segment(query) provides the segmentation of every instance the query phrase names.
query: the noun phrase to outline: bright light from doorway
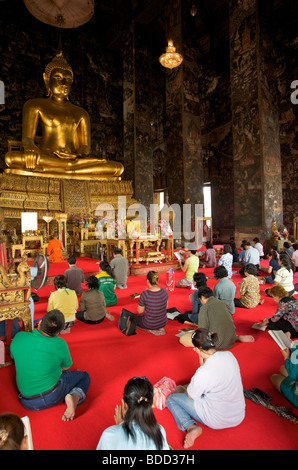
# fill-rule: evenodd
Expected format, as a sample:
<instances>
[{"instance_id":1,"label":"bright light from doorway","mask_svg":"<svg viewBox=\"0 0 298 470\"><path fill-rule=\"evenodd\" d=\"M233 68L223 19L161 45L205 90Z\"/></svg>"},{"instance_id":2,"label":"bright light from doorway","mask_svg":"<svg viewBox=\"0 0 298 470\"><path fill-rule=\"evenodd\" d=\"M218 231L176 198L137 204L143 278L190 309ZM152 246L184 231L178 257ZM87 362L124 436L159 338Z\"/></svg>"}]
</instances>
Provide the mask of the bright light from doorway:
<instances>
[{"instance_id":1,"label":"bright light from doorway","mask_svg":"<svg viewBox=\"0 0 298 470\"><path fill-rule=\"evenodd\" d=\"M203 189L204 205L204 217L212 217L211 198L211 188L210 184L206 184Z\"/></svg>"},{"instance_id":2,"label":"bright light from doorway","mask_svg":"<svg viewBox=\"0 0 298 470\"><path fill-rule=\"evenodd\" d=\"M165 197L165 193L164 192L160 192L159 195L159 211L161 211L161 210L164 206Z\"/></svg>"}]
</instances>

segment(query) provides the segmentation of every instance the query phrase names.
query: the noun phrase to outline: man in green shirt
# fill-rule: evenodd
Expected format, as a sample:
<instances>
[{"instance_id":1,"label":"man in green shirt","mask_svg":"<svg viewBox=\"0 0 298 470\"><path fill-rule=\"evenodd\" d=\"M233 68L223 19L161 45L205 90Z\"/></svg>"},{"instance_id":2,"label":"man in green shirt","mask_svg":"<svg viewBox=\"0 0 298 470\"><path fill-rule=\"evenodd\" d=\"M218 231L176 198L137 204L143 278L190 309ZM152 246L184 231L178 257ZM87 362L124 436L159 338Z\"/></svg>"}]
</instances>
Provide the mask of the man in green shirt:
<instances>
[{"instance_id":1,"label":"man in green shirt","mask_svg":"<svg viewBox=\"0 0 298 470\"><path fill-rule=\"evenodd\" d=\"M29 410L39 410L51 407L64 400L67 406L62 418L65 422L74 419L76 407L86 399L86 394L90 384L90 379L87 372L67 370L72 366L72 361L68 346L64 339L57 336L64 329L65 321L63 314L58 310L50 310L38 324L38 329L31 332L19 332L12 341L10 349L11 357L15 360L17 386L19 390L19 398L22 405Z\"/></svg>"}]
</instances>

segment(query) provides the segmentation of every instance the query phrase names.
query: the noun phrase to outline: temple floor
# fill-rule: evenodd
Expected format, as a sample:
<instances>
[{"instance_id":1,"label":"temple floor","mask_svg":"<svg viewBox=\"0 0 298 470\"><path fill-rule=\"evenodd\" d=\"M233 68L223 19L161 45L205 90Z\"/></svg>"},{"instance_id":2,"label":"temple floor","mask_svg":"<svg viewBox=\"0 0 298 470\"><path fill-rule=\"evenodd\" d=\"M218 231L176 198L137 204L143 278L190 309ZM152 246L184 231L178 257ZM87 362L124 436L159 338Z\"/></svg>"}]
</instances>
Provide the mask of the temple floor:
<instances>
[{"instance_id":1,"label":"temple floor","mask_svg":"<svg viewBox=\"0 0 298 470\"><path fill-rule=\"evenodd\" d=\"M134 336L126 337L117 329L117 322L123 307L136 313L138 300L129 296L134 293L139 293L146 288L145 276L129 276L126 290L116 289L118 304L107 309L116 318L112 322L105 319L100 325L89 325L77 321L69 334L63 335L63 339L67 342L73 361L72 369L86 370L90 374L91 382L86 401L77 408L75 420L65 423L61 418L65 408L64 403L43 411L30 412L23 408L19 402L15 380L15 370L14 366L0 368L1 393L0 413L9 411L30 418L34 450L94 450L104 429L114 424L114 412L116 404L120 404L124 386L129 378L136 376L147 376L153 384L166 375L175 380L177 384L187 384L199 365L197 356L192 349L181 346L176 335L183 326L174 320L168 320L165 336L155 336L140 330ZM249 310L237 308L233 318L236 328L237 334L253 334L255 343L236 343L230 351L235 355L240 367L244 389L259 388L271 396L273 404L285 407L298 418L298 413L271 385L270 376L278 371L283 362L283 357L278 347L267 332L251 329L252 324L274 314L278 305L263 293L264 304ZM203 425L203 432L189 452L200 450L297 450L297 432L293 423L269 410L246 399L246 415L244 420L238 427L222 430L212 430ZM168 441L174 450L183 450L184 434L178 429L168 409L154 410L157 420L165 429ZM189 300L190 290L185 288L175 288L174 292L169 292L169 308L176 307L181 313L192 308ZM35 304L35 319L41 318L46 311L47 299L54 286L47 285L37 292L41 299ZM86 259L78 259L77 265L89 273L92 268L97 269L96 260ZM67 262L50 266L50 271L62 274L67 267ZM160 287L166 287L166 273L159 273ZM237 287L237 296L239 297L237 284L242 278L237 272L232 279ZM183 276L182 271L175 271L176 284ZM203 270L208 277L214 273L212 267ZM212 288L216 281L208 278L208 286ZM269 285L261 285L262 292ZM298 282L298 273L296 273L294 282Z\"/></svg>"}]
</instances>

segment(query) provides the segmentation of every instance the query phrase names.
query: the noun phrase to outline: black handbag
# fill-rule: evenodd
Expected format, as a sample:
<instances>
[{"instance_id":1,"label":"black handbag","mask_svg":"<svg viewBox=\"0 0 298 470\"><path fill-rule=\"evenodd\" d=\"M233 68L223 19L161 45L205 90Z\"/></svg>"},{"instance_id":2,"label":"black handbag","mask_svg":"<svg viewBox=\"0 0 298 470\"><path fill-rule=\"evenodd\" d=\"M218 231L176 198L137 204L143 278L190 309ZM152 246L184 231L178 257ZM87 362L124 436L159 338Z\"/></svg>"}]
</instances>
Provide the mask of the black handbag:
<instances>
[{"instance_id":1,"label":"black handbag","mask_svg":"<svg viewBox=\"0 0 298 470\"><path fill-rule=\"evenodd\" d=\"M119 329L124 335L129 336L136 334L136 324L137 326L136 319L136 315L133 313L123 308L118 322L118 327Z\"/></svg>"}]
</instances>

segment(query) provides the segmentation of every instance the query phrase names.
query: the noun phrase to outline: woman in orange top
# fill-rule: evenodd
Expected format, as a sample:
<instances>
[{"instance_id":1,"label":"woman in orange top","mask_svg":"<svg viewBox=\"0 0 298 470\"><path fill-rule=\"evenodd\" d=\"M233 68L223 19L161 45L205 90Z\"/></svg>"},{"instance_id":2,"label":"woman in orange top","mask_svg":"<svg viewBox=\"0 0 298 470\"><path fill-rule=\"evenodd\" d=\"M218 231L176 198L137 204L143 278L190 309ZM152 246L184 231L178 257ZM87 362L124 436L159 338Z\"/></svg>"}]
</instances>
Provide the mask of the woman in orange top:
<instances>
[{"instance_id":1,"label":"woman in orange top","mask_svg":"<svg viewBox=\"0 0 298 470\"><path fill-rule=\"evenodd\" d=\"M58 234L56 231L53 236L53 239L49 241L49 243L47 247L47 253L49 256L49 261L52 262L64 262L64 259L62 255L62 244L58 239Z\"/></svg>"}]
</instances>

